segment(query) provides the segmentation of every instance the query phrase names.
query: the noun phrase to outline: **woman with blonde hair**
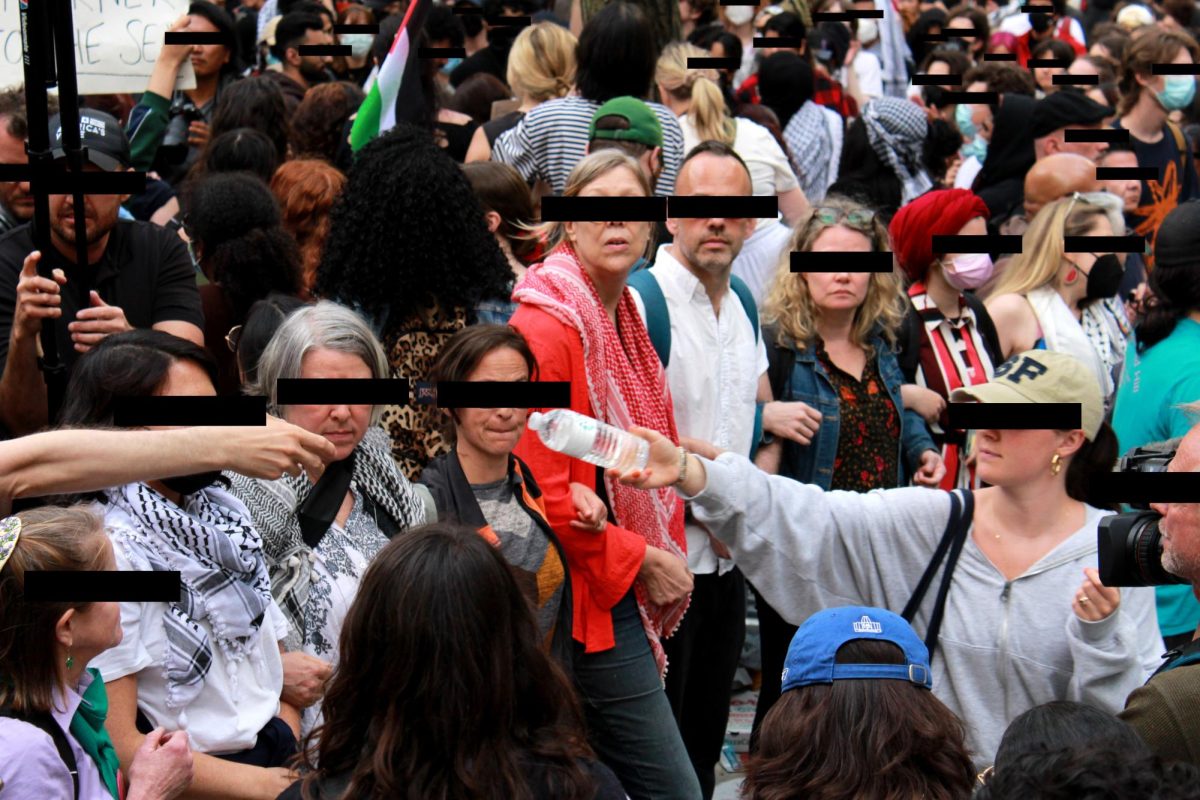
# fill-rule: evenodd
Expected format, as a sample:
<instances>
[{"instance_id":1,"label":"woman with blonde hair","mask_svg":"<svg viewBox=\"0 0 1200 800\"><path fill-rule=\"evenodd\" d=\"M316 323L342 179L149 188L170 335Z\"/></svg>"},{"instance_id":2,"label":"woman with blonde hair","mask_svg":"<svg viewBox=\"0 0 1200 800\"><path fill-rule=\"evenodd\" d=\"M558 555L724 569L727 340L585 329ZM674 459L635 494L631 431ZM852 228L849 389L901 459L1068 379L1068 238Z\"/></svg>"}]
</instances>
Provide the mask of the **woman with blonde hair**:
<instances>
[{"instance_id":1,"label":"woman with blonde hair","mask_svg":"<svg viewBox=\"0 0 1200 800\"><path fill-rule=\"evenodd\" d=\"M777 195L783 223L772 219L761 219L732 266L733 272L747 282L757 302L761 302L780 252L785 248L790 232L786 226L796 222L810 207L784 150L766 128L747 119L731 117L720 88L716 70L688 69L688 59L708 56L706 52L691 44L677 42L667 46L656 64L655 81L661 102L677 116L684 138L685 154L703 141L715 140L732 147L744 161L751 174L753 195Z\"/></svg>"},{"instance_id":2,"label":"woman with blonde hair","mask_svg":"<svg viewBox=\"0 0 1200 800\"><path fill-rule=\"evenodd\" d=\"M1068 353L1089 366L1097 377L1108 410L1111 406L1123 362L1127 340L1131 331L1122 302L1117 295L1125 269L1119 256L1110 252L1066 252L1065 237L1124 235L1120 199L1106 193L1075 194L1042 207L1023 237L1022 253L1015 255L996 284L986 305L998 331L1003 358L1029 349L1045 349Z\"/></svg>"},{"instance_id":3,"label":"woman with blonde hair","mask_svg":"<svg viewBox=\"0 0 1200 800\"><path fill-rule=\"evenodd\" d=\"M465 163L490 160L493 143L499 136L516 125L528 111L545 101L568 96L573 86L576 68L575 53L577 39L569 30L555 23L540 22L523 30L514 40L507 62L506 81L519 102L518 107L509 113L485 123L476 130L466 157Z\"/></svg>"},{"instance_id":4,"label":"woman with blonde hair","mask_svg":"<svg viewBox=\"0 0 1200 800\"><path fill-rule=\"evenodd\" d=\"M901 395L902 373L894 351L906 304L897 272L791 272L782 264L765 302L763 339L767 346L773 397L779 401L805 403L810 413L805 427L806 441L772 441L760 448L756 461L764 470L825 488L863 492L908 485L910 479L922 486L936 487L945 473L944 463L925 424L917 412L905 409ZM873 210L842 198L828 198L798 223L790 249L799 252L842 252L851 260L854 253L888 251L888 232ZM779 695L781 670L789 642L797 630L778 614L756 589L762 646L763 684L756 711L755 730Z\"/></svg>"},{"instance_id":5,"label":"woman with blonde hair","mask_svg":"<svg viewBox=\"0 0 1200 800\"><path fill-rule=\"evenodd\" d=\"M512 451L537 477L549 525L563 546L571 578L574 610L574 673L587 718L590 740L599 757L616 773L632 800L698 800L702 794L662 684L667 660L659 638L672 635L688 605L693 580L687 568L683 505L672 492L639 493L606 478L600 468L547 448L537 436L526 435ZM509 324L524 336L538 366L538 381L570 381L570 409L616 426L657 425L674 440L677 435L668 381L625 280L653 239L653 224L646 221L549 222L545 224L548 256L528 269L512 295L519 305ZM605 149L584 158L567 177L565 197L650 197L650 183L634 159L618 150ZM610 521L602 538L571 525L578 518L572 496L572 482L603 495Z\"/></svg>"}]
</instances>

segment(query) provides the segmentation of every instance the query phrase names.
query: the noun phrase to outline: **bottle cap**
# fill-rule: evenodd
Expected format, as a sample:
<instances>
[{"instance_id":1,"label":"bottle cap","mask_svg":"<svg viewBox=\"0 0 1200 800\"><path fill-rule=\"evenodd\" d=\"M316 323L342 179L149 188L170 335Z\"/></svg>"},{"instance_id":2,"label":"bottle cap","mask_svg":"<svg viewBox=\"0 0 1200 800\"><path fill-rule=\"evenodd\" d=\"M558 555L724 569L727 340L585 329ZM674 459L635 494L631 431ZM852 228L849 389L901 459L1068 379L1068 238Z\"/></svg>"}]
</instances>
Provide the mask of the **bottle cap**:
<instances>
[{"instance_id":1,"label":"bottle cap","mask_svg":"<svg viewBox=\"0 0 1200 800\"><path fill-rule=\"evenodd\" d=\"M532 412L528 417L527 422L528 428L536 432L542 430L544 426L544 414L541 412Z\"/></svg>"}]
</instances>

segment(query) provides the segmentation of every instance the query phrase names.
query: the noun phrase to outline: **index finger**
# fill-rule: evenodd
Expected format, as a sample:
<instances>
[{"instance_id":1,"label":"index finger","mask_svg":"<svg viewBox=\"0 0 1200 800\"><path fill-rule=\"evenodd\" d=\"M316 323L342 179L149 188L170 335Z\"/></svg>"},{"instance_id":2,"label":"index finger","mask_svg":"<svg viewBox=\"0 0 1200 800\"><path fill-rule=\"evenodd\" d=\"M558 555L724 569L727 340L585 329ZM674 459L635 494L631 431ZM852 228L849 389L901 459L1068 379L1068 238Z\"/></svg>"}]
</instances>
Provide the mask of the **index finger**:
<instances>
[{"instance_id":1,"label":"index finger","mask_svg":"<svg viewBox=\"0 0 1200 800\"><path fill-rule=\"evenodd\" d=\"M37 265L41 258L41 251L34 250L25 257L22 267L22 276L31 277L37 275Z\"/></svg>"}]
</instances>

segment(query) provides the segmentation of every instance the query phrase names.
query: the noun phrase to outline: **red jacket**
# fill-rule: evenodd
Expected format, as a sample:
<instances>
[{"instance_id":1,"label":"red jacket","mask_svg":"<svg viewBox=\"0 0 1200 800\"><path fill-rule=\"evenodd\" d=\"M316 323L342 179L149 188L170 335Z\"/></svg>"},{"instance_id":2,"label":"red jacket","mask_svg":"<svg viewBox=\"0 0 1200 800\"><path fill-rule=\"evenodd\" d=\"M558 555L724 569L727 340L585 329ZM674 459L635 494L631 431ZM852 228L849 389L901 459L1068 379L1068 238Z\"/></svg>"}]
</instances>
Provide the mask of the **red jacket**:
<instances>
[{"instance_id":1,"label":"red jacket","mask_svg":"<svg viewBox=\"0 0 1200 800\"><path fill-rule=\"evenodd\" d=\"M631 588L641 567L647 544L642 535L610 523L602 534L581 531L568 524L577 517L568 485L575 481L596 490L597 468L592 464L552 451L543 445L536 433L526 432L513 452L527 464L541 489L548 520L565 551L571 576L574 608L573 635L590 654L615 647L611 610ZM524 335L537 361L539 381L571 381L571 410L594 417L588 394L582 341L578 332L538 307L521 303L509 323Z\"/></svg>"}]
</instances>

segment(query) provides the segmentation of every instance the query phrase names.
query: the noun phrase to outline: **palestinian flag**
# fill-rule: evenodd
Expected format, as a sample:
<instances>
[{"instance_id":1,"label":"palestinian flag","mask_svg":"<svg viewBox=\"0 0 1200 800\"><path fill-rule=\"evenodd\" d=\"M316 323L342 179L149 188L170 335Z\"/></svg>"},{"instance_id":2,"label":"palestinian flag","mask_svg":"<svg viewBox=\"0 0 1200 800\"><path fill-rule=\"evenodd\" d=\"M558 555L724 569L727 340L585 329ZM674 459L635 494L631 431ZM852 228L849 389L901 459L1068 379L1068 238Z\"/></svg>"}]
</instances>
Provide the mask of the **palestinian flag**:
<instances>
[{"instance_id":1,"label":"palestinian flag","mask_svg":"<svg viewBox=\"0 0 1200 800\"><path fill-rule=\"evenodd\" d=\"M410 0L408 8L391 46L366 97L358 111L351 130L350 139L352 151L356 152L380 134L390 130L396 123L397 99L403 97L406 106L415 98L420 103L419 65L417 61L417 45L431 0Z\"/></svg>"}]
</instances>

